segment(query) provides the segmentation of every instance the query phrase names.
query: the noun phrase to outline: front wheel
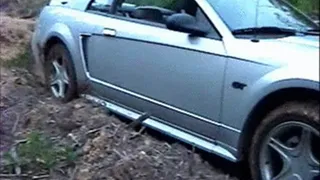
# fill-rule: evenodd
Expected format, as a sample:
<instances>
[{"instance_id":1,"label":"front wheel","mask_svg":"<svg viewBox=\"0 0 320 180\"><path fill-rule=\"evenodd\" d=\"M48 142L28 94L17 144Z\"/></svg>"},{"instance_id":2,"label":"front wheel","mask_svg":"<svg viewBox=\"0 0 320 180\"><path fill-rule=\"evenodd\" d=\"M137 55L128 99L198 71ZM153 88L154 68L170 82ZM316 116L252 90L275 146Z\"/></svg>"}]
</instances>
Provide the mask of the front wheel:
<instances>
[{"instance_id":1,"label":"front wheel","mask_svg":"<svg viewBox=\"0 0 320 180\"><path fill-rule=\"evenodd\" d=\"M60 44L54 44L50 49L45 61L45 73L46 83L52 94L55 98L63 102L67 102L71 100L75 97L76 93L76 79L75 72L73 64L70 53L64 45Z\"/></svg>"},{"instance_id":2,"label":"front wheel","mask_svg":"<svg viewBox=\"0 0 320 180\"><path fill-rule=\"evenodd\" d=\"M319 102L308 103L292 102L284 105L271 112L262 122L255 133L250 150L249 161L252 176L254 180L285 180L289 179L296 180L313 180L320 179L320 132L319 109Z\"/></svg>"}]
</instances>

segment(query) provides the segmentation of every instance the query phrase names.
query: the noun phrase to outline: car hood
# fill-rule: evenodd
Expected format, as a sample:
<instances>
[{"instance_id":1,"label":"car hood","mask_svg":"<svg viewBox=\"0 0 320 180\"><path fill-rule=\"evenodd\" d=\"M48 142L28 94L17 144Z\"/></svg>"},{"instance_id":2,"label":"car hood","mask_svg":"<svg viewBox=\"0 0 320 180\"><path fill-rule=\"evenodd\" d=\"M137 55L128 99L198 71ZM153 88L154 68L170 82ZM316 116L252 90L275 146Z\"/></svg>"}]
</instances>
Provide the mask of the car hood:
<instances>
[{"instance_id":1,"label":"car hood","mask_svg":"<svg viewBox=\"0 0 320 180\"><path fill-rule=\"evenodd\" d=\"M282 66L299 65L303 66L308 64L308 65L316 66L319 70L319 36L292 36L288 37L275 39L265 39L258 42L253 42L249 40L238 40L237 45L232 45L231 48L227 48L229 52L238 58L244 59L255 62L278 67Z\"/></svg>"},{"instance_id":2,"label":"car hood","mask_svg":"<svg viewBox=\"0 0 320 180\"><path fill-rule=\"evenodd\" d=\"M319 48L319 36L304 36L298 37L300 36L290 36L292 37L282 38L277 40L281 43L285 43L294 44L300 46L309 46L311 48Z\"/></svg>"}]
</instances>

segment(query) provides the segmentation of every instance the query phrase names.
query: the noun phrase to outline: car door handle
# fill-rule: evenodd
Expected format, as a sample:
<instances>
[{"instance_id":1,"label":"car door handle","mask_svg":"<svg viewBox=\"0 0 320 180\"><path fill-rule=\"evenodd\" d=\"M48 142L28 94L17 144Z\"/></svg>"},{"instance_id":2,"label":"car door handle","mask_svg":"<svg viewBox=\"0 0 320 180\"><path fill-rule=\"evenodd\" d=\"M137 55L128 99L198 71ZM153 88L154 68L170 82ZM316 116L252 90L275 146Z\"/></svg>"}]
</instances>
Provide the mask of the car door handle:
<instances>
[{"instance_id":1,"label":"car door handle","mask_svg":"<svg viewBox=\"0 0 320 180\"><path fill-rule=\"evenodd\" d=\"M105 28L103 31L103 35L106 36L112 36L112 37L116 36L117 32L116 34L116 30L112 29Z\"/></svg>"}]
</instances>

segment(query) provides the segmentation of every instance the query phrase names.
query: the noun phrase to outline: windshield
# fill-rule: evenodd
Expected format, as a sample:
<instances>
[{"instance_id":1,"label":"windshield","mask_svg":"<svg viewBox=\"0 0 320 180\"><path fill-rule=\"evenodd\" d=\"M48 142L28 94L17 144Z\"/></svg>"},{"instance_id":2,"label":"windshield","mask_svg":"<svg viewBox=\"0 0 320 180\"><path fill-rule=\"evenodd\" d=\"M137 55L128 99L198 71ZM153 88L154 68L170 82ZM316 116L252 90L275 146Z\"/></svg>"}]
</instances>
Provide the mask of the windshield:
<instances>
[{"instance_id":1,"label":"windshield","mask_svg":"<svg viewBox=\"0 0 320 180\"><path fill-rule=\"evenodd\" d=\"M306 16L297 10L290 4L287 1L281 0L222 0L207 0L222 19L232 31L239 29L242 29L256 27L271 27L288 28L293 29L299 31L304 31L312 29L317 29L320 27Z\"/></svg>"}]
</instances>

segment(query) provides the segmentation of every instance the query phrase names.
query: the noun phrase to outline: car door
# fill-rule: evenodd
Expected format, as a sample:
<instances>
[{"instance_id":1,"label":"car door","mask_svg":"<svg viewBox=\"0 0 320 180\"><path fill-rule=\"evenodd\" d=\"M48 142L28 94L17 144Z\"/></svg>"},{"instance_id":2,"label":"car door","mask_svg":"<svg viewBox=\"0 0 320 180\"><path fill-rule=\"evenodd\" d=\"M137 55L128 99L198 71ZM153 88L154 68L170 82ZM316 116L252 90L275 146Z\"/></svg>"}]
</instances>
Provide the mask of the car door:
<instances>
[{"instance_id":1,"label":"car door","mask_svg":"<svg viewBox=\"0 0 320 180\"><path fill-rule=\"evenodd\" d=\"M221 38L200 8L195 4L197 8L192 15L197 18L200 24L208 26L210 33L205 37L193 37L186 33L169 30L163 22L158 22L142 19L133 18L131 13L137 9L137 4L121 4L115 14L110 14L107 9L110 9L110 4L103 6L107 10L95 12L96 7L91 7L94 3L90 3L88 12L95 17L95 22L90 22L96 26L96 31L88 36L83 43L88 71L94 92L98 95L112 101L141 112L147 112L166 123L201 136L212 138L217 135L221 105L224 71L226 64L225 51ZM177 10L172 9L163 9L164 17ZM189 9L180 9L185 13ZM156 4L144 4L143 5L153 6Z\"/></svg>"}]
</instances>

